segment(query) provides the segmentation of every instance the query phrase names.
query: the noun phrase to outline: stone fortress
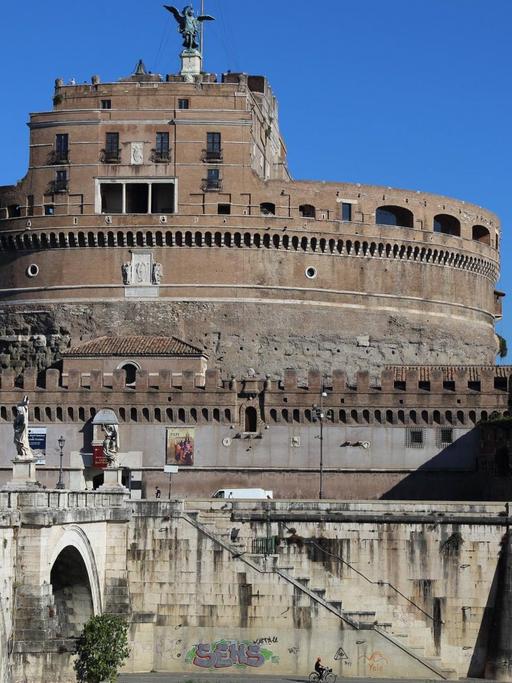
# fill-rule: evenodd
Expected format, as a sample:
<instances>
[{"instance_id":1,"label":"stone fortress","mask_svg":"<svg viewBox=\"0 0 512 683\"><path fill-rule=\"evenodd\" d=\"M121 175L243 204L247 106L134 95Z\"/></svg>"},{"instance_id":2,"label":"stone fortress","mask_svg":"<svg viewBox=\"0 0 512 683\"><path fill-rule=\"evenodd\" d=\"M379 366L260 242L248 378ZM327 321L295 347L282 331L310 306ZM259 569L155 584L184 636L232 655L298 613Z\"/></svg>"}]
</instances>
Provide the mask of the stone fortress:
<instances>
[{"instance_id":1,"label":"stone fortress","mask_svg":"<svg viewBox=\"0 0 512 683\"><path fill-rule=\"evenodd\" d=\"M218 78L202 71L201 55L184 21L180 74L163 77L148 72L141 61L132 75L104 85L96 75L86 86L56 82L52 111L31 115L29 172L16 186L0 187L0 480L0 683L71 682L75 639L92 613L118 613L129 619L132 648L127 671L211 672L307 675L317 654L340 676L443 679L470 676L512 680L510 625L512 551L509 504L511 433L509 413L510 366L495 366L502 293L495 290L499 272L500 223L494 214L465 202L418 192L354 184L293 181L286 167L286 149L279 133L276 101L265 77L227 73ZM250 486L272 490L275 500L213 500L215 489Z\"/></svg>"},{"instance_id":2,"label":"stone fortress","mask_svg":"<svg viewBox=\"0 0 512 683\"><path fill-rule=\"evenodd\" d=\"M94 75L90 84L68 85L56 80L52 111L31 114L29 171L17 185L0 188L0 341L2 369L0 433L8 439L13 408L23 391L31 394L30 421L45 436L47 447L39 473L40 482L51 487L58 462L57 437L65 436L65 481L75 488L96 487L102 479L93 457L93 424L96 413L107 406L116 412L124 445L125 482L139 496L166 482L161 468L173 458L169 434L186 434L194 440L194 456L182 465L175 492L205 496L222 486L263 486L284 497L317 495L311 476L319 467L318 425L314 405L324 405L326 493L330 496L422 498L438 474L440 498L493 498L494 485L482 486L479 470L480 437L475 425L497 411L507 412L510 368L493 366L498 347L494 324L501 315L501 293L495 290L499 272L500 223L493 213L462 201L419 192L356 184L292 181L279 128L277 102L265 77L227 72L220 77L200 71L200 56L183 52L181 74L162 77L147 71L141 60L133 74L109 84ZM8 477L9 458L0 463Z\"/></svg>"}]
</instances>

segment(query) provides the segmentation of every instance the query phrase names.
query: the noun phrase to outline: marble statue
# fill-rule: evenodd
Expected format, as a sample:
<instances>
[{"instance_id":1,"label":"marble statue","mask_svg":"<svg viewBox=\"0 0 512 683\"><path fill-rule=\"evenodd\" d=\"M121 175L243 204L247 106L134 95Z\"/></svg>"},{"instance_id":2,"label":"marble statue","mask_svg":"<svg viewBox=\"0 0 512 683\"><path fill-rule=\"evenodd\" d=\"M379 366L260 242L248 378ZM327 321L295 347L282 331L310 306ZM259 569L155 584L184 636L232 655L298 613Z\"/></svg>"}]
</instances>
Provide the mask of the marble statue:
<instances>
[{"instance_id":1,"label":"marble statue","mask_svg":"<svg viewBox=\"0 0 512 683\"><path fill-rule=\"evenodd\" d=\"M175 7L164 5L165 9L172 13L178 24L178 29L183 38L183 46L190 51L198 49L199 44L197 39L200 31L200 24L205 21L215 20L213 16L207 15L194 16L194 8L190 5L185 6L181 14Z\"/></svg>"},{"instance_id":2,"label":"marble statue","mask_svg":"<svg viewBox=\"0 0 512 683\"><path fill-rule=\"evenodd\" d=\"M161 284L162 272L162 265L159 263L154 263L153 265L152 280L152 284L156 285L160 285Z\"/></svg>"},{"instance_id":3,"label":"marble statue","mask_svg":"<svg viewBox=\"0 0 512 683\"><path fill-rule=\"evenodd\" d=\"M103 428L105 435L103 442L103 451L109 467L115 467L117 463L116 461L119 449L119 436L118 425L111 425L105 424Z\"/></svg>"},{"instance_id":4,"label":"marble statue","mask_svg":"<svg viewBox=\"0 0 512 683\"><path fill-rule=\"evenodd\" d=\"M29 444L28 433L28 427L29 423L28 418L28 412L29 400L28 396L24 396L22 401L17 405L16 410L13 427L14 427L14 443L16 446L18 458L28 460L33 459L33 454Z\"/></svg>"}]
</instances>

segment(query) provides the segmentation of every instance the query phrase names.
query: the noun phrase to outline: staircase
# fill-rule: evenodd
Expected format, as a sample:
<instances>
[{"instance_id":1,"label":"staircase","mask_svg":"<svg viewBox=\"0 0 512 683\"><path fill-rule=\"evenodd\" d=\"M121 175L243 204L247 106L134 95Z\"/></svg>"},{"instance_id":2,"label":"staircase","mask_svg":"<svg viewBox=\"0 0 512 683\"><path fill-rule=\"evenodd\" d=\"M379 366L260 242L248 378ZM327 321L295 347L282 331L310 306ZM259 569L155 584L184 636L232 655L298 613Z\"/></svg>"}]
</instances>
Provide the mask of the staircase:
<instances>
[{"instance_id":1,"label":"staircase","mask_svg":"<svg viewBox=\"0 0 512 683\"><path fill-rule=\"evenodd\" d=\"M241 562L259 574L271 574L293 586L298 593L310 599L317 607L327 611L346 624L347 628L359 631L372 631L381 639L412 659L423 668L425 678L447 679L455 676L457 672L441 668L441 658L425 657L425 644L430 632L423 619L415 619L412 624L408 619L407 628L397 629L393 627L393 610L386 595L374 591L371 597L376 604L376 610L357 609L361 606L344 605L340 595L342 582L324 569L322 586L316 587L311 586L311 577L303 576L303 557L291 558L286 558L287 566L278 566L279 556L247 553L247 545L251 540L248 536L243 540L237 536L230 517L220 510L210 510L209 512L195 511L181 512L182 519L194 527L214 543L228 552L232 558ZM385 616L379 619L377 614Z\"/></svg>"}]
</instances>

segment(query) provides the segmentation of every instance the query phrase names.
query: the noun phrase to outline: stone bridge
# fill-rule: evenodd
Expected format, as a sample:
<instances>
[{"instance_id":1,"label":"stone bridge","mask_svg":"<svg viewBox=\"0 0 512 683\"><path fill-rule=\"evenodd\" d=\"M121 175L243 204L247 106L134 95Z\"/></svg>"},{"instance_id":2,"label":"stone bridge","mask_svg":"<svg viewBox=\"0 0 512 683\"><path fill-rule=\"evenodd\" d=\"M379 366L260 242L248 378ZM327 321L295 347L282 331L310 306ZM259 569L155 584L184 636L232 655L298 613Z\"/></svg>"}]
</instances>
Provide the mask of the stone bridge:
<instances>
[{"instance_id":1,"label":"stone bridge","mask_svg":"<svg viewBox=\"0 0 512 683\"><path fill-rule=\"evenodd\" d=\"M42 490L34 492L2 492L0 500L0 683L74 682L72 663L75 639L92 613L117 613L129 620L132 651L126 671L212 672L245 670L265 674L307 674L318 654L341 676L442 679L462 676L510 678L510 610L509 513L505 504L301 501L214 501L210 500L132 501L122 493L80 492Z\"/></svg>"}]
</instances>

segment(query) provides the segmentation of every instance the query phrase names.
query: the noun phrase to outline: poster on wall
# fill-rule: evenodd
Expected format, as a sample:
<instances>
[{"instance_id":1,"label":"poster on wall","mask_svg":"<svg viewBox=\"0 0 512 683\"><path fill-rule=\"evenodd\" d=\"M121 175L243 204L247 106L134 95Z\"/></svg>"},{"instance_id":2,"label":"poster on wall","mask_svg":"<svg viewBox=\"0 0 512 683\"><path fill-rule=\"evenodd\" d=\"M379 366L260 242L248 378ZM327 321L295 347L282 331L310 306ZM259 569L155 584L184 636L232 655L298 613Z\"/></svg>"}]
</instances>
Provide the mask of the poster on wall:
<instances>
[{"instance_id":1,"label":"poster on wall","mask_svg":"<svg viewBox=\"0 0 512 683\"><path fill-rule=\"evenodd\" d=\"M104 450L103 445L93 445L93 449L92 466L98 469L106 469L108 465L105 454Z\"/></svg>"},{"instance_id":2,"label":"poster on wall","mask_svg":"<svg viewBox=\"0 0 512 683\"><path fill-rule=\"evenodd\" d=\"M173 465L190 466L194 464L195 430L192 428L168 428L166 438L166 465Z\"/></svg>"},{"instance_id":3,"label":"poster on wall","mask_svg":"<svg viewBox=\"0 0 512 683\"><path fill-rule=\"evenodd\" d=\"M28 432L28 439L30 447L34 455L36 465L46 465L46 444L47 428L33 428L29 427Z\"/></svg>"}]
</instances>

